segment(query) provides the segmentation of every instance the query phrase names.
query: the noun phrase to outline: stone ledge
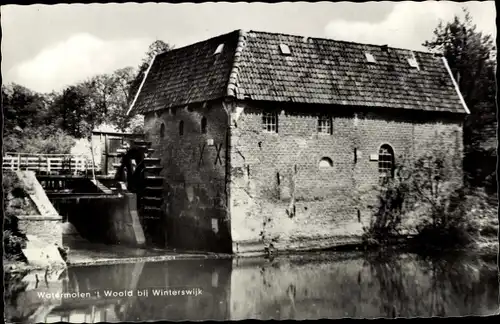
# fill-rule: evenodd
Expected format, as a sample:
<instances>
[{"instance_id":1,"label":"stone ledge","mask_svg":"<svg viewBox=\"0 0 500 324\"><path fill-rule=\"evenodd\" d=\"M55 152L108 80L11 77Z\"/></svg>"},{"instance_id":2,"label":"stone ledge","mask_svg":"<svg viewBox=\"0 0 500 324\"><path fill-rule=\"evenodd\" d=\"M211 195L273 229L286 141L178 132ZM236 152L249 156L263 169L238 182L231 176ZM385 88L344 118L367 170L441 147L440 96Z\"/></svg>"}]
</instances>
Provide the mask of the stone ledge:
<instances>
[{"instance_id":1,"label":"stone ledge","mask_svg":"<svg viewBox=\"0 0 500 324\"><path fill-rule=\"evenodd\" d=\"M273 242L273 247L270 249L280 252L302 252L336 248L344 246L354 245L358 245L362 243L361 235L333 235L335 236L317 237L308 237L294 238L289 240L285 240L277 242ZM233 242L233 251L236 256L258 256L266 253L266 244L259 241L240 241L238 242Z\"/></svg>"},{"instance_id":2,"label":"stone ledge","mask_svg":"<svg viewBox=\"0 0 500 324\"><path fill-rule=\"evenodd\" d=\"M265 244L261 241L236 241L238 242L233 242L233 253L236 255L254 256L265 254Z\"/></svg>"},{"instance_id":3,"label":"stone ledge","mask_svg":"<svg viewBox=\"0 0 500 324\"><path fill-rule=\"evenodd\" d=\"M42 221L46 221L49 220L58 221L62 221L63 217L59 215L21 215L15 217L19 220Z\"/></svg>"}]
</instances>

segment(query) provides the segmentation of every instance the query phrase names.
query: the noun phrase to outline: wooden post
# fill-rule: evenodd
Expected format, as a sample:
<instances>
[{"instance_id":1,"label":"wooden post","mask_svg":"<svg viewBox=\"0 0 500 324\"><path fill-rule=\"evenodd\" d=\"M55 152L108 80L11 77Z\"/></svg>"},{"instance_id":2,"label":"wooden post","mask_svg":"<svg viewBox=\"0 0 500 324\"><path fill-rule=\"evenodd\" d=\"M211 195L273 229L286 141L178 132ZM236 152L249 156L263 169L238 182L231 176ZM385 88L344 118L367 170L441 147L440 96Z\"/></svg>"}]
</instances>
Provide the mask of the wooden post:
<instances>
[{"instance_id":1,"label":"wooden post","mask_svg":"<svg viewBox=\"0 0 500 324\"><path fill-rule=\"evenodd\" d=\"M20 166L21 162L20 158L21 160L20 154L18 154L17 157L17 170L20 170Z\"/></svg>"},{"instance_id":2,"label":"wooden post","mask_svg":"<svg viewBox=\"0 0 500 324\"><path fill-rule=\"evenodd\" d=\"M94 181L96 180L95 175L95 161L94 156L93 141L93 137L91 134L91 149L92 165L92 177Z\"/></svg>"},{"instance_id":3,"label":"wooden post","mask_svg":"<svg viewBox=\"0 0 500 324\"><path fill-rule=\"evenodd\" d=\"M104 174L107 175L108 175L108 150L109 146L108 141L108 136L106 133L104 137L105 138L104 156Z\"/></svg>"},{"instance_id":4,"label":"wooden post","mask_svg":"<svg viewBox=\"0 0 500 324\"><path fill-rule=\"evenodd\" d=\"M50 162L50 158L51 157L47 156L47 174L50 174L51 170Z\"/></svg>"}]
</instances>

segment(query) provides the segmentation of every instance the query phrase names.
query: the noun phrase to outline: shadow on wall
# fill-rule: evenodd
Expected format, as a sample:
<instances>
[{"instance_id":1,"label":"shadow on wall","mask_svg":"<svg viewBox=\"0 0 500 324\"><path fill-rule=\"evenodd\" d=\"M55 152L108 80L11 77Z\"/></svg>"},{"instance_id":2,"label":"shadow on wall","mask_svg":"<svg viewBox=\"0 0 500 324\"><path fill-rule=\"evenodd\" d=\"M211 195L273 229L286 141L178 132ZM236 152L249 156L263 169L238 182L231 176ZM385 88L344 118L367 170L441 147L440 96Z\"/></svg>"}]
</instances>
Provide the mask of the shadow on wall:
<instances>
[{"instance_id":1,"label":"shadow on wall","mask_svg":"<svg viewBox=\"0 0 500 324\"><path fill-rule=\"evenodd\" d=\"M166 129L174 133L166 134L165 138L156 137L160 133L161 123L154 121L149 136L160 139L156 142L157 148L155 156L161 157L164 168L163 173L165 180L165 208L167 212L166 226L168 246L181 249L231 253L231 240L229 232L229 223L226 205L226 193L225 184L226 170L225 161L227 121L226 113L220 108L196 107L177 111L175 118L169 115ZM201 132L201 122L204 116L208 116L206 128L208 133ZM183 132L182 136L178 134L178 124L183 121ZM207 139L213 139L213 145L207 145Z\"/></svg>"},{"instance_id":2,"label":"shadow on wall","mask_svg":"<svg viewBox=\"0 0 500 324\"><path fill-rule=\"evenodd\" d=\"M91 242L109 244L120 244L129 242L120 242L119 237L122 233L117 233L115 224L116 218L124 218L128 215L124 215L124 199L81 199L69 201L65 204L65 208L68 212L68 221L74 226L81 237Z\"/></svg>"}]
</instances>

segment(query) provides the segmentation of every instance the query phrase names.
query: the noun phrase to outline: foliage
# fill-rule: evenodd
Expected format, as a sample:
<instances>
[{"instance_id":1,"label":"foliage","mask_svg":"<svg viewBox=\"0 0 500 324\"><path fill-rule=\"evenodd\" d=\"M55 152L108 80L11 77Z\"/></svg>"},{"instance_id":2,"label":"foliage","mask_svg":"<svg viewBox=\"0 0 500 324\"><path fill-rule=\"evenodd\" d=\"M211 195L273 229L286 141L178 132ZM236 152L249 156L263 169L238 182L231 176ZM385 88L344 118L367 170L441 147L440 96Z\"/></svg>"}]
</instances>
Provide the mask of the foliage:
<instances>
[{"instance_id":1,"label":"foliage","mask_svg":"<svg viewBox=\"0 0 500 324\"><path fill-rule=\"evenodd\" d=\"M410 184L400 177L396 177L386 181L380 191L377 198L378 204L374 214L374 221L368 230L368 236L373 238L380 242L390 239L392 237L399 235L401 222L407 210L407 200L410 193Z\"/></svg>"},{"instance_id":2,"label":"foliage","mask_svg":"<svg viewBox=\"0 0 500 324\"><path fill-rule=\"evenodd\" d=\"M147 52L145 57L139 67L137 73L134 78L130 83L129 94L128 93L129 102L127 103L131 103L137 92L144 78L146 72L151 62L155 56L162 53L173 49L174 47L160 40L156 40L150 45Z\"/></svg>"},{"instance_id":3,"label":"foliage","mask_svg":"<svg viewBox=\"0 0 500 324\"><path fill-rule=\"evenodd\" d=\"M5 256L7 260L17 261L18 260L23 260L22 249L26 247L26 238L19 235L8 229L4 229L3 234L3 240Z\"/></svg>"},{"instance_id":4,"label":"foliage","mask_svg":"<svg viewBox=\"0 0 500 324\"><path fill-rule=\"evenodd\" d=\"M45 125L47 120L49 109L49 97L32 91L20 85L12 83L14 84L2 85L2 108L4 112L4 135L8 136L16 132L22 131L25 128L36 127Z\"/></svg>"},{"instance_id":5,"label":"foliage","mask_svg":"<svg viewBox=\"0 0 500 324\"><path fill-rule=\"evenodd\" d=\"M12 199L22 199L27 195L18 178L12 173L8 172L4 172L2 181L3 183L3 210L5 211L3 231L3 239L5 255L8 260L20 260L23 258L21 249L25 247L27 238L24 233L21 232L18 226L18 222L13 209L10 208L9 203Z\"/></svg>"},{"instance_id":6,"label":"foliage","mask_svg":"<svg viewBox=\"0 0 500 324\"><path fill-rule=\"evenodd\" d=\"M477 30L468 11L464 9L464 18L455 16L453 20L445 24L441 22L434 31L433 39L424 43L429 50L441 53L447 60L453 75L457 83L471 114L466 117L464 132L466 161L469 155L475 155L485 141L496 137L496 132L489 134L484 132L485 128L496 129L496 84L495 80L496 66L496 51L491 35L484 35ZM484 185L480 182L487 179L496 180L495 167L485 173L483 169L491 169L486 166L473 163L464 164L465 171L472 175L467 180L479 177L479 181L475 181L474 185ZM491 186L496 192L496 183ZM493 164L496 157L490 159Z\"/></svg>"},{"instance_id":7,"label":"foliage","mask_svg":"<svg viewBox=\"0 0 500 324\"><path fill-rule=\"evenodd\" d=\"M37 154L69 154L72 146L75 144L75 138L58 129L51 131L52 128L38 128L40 129L31 128L22 133L12 135L4 139L4 152L19 152Z\"/></svg>"},{"instance_id":8,"label":"foliage","mask_svg":"<svg viewBox=\"0 0 500 324\"><path fill-rule=\"evenodd\" d=\"M402 234L406 224L410 224L417 232L416 241L437 247L465 245L472 242L478 233L475 223L480 215L470 213L472 206L477 206L477 200L472 191L464 187L459 166L455 163L456 157L451 150L450 145L446 145L443 135L438 134L426 152L420 155L412 162L409 158L399 157L395 170L395 176L382 183L379 188L378 201L375 211L375 220L366 231L365 240L376 240L378 244ZM416 219L415 224L410 223Z\"/></svg>"},{"instance_id":9,"label":"foliage","mask_svg":"<svg viewBox=\"0 0 500 324\"><path fill-rule=\"evenodd\" d=\"M138 133L143 131L143 123L142 116L127 116L127 111L137 91L152 58L157 54L172 49L167 43L157 40L151 44L137 72L131 66L116 70L112 73L94 76L89 79L67 87L60 92L53 92L49 94L40 94L17 84L2 85L2 104L5 116L4 127L4 152L14 151L30 153L69 153L75 139L89 138L93 129L103 124L111 125L120 131Z\"/></svg>"}]
</instances>

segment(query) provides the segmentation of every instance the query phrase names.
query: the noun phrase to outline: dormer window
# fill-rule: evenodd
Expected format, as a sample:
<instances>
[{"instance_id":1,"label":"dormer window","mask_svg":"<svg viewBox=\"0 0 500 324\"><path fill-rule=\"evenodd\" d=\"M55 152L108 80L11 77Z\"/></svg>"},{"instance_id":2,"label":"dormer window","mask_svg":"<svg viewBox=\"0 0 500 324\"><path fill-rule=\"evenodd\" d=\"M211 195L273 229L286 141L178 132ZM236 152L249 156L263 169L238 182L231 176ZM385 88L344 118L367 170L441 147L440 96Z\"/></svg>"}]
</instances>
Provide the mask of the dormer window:
<instances>
[{"instance_id":1,"label":"dormer window","mask_svg":"<svg viewBox=\"0 0 500 324\"><path fill-rule=\"evenodd\" d=\"M219 44L214 53L214 55L220 54L223 50L224 46L223 42L222 44Z\"/></svg>"},{"instance_id":2,"label":"dormer window","mask_svg":"<svg viewBox=\"0 0 500 324\"><path fill-rule=\"evenodd\" d=\"M376 61L374 57L371 53L367 52L365 52L365 55L367 62L372 63L376 63Z\"/></svg>"},{"instance_id":3,"label":"dormer window","mask_svg":"<svg viewBox=\"0 0 500 324\"><path fill-rule=\"evenodd\" d=\"M413 58L408 58L407 60L410 66L419 70L419 66L417 61L415 57L411 57Z\"/></svg>"},{"instance_id":4,"label":"dormer window","mask_svg":"<svg viewBox=\"0 0 500 324\"><path fill-rule=\"evenodd\" d=\"M291 52L289 46L285 44L281 44L279 45L281 53L284 55L291 55Z\"/></svg>"}]
</instances>

